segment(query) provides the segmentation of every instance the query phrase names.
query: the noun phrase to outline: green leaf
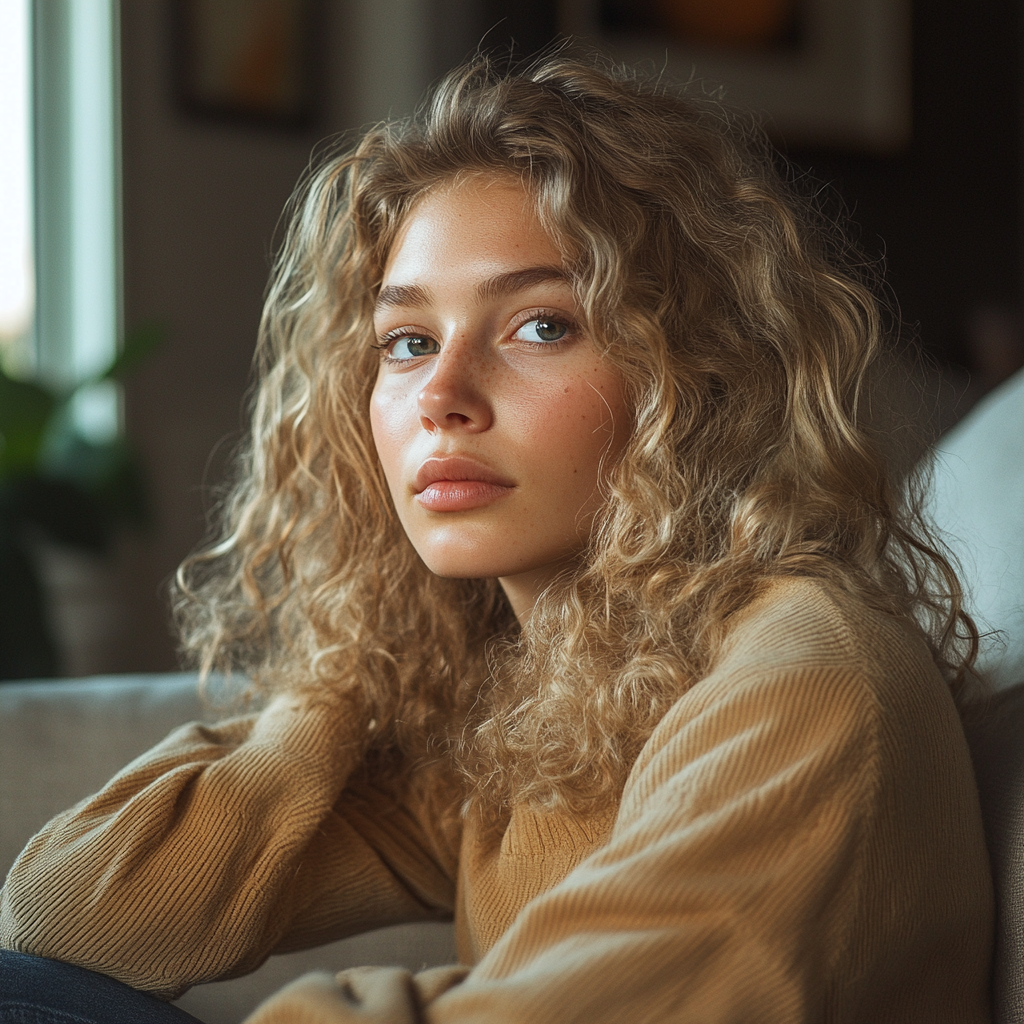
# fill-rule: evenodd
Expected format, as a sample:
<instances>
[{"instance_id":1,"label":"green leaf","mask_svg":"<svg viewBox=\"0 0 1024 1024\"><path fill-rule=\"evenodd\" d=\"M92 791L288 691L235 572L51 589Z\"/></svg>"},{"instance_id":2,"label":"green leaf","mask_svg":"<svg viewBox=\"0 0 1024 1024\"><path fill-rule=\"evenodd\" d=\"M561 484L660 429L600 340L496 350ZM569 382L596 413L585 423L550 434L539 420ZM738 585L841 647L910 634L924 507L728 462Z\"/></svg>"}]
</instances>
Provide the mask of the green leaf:
<instances>
[{"instance_id":1,"label":"green leaf","mask_svg":"<svg viewBox=\"0 0 1024 1024\"><path fill-rule=\"evenodd\" d=\"M122 381L162 343L166 335L166 328L157 322L141 325L126 332L121 352L99 379L113 379Z\"/></svg>"},{"instance_id":2,"label":"green leaf","mask_svg":"<svg viewBox=\"0 0 1024 1024\"><path fill-rule=\"evenodd\" d=\"M71 399L78 390L106 379L122 380L159 345L165 335L165 327L148 323L127 333L122 351L106 371L76 388L71 394L56 395L37 384L11 379L0 370L0 496L9 507L7 517L14 524L31 523L63 542L99 550L106 548L117 526L127 523L145 527L150 519L140 458L123 437L97 444L82 436L71 415Z\"/></svg>"},{"instance_id":3,"label":"green leaf","mask_svg":"<svg viewBox=\"0 0 1024 1024\"><path fill-rule=\"evenodd\" d=\"M30 471L35 465L49 420L57 405L55 397L38 385L30 382L13 380L0 370L0 479L18 473Z\"/></svg>"}]
</instances>

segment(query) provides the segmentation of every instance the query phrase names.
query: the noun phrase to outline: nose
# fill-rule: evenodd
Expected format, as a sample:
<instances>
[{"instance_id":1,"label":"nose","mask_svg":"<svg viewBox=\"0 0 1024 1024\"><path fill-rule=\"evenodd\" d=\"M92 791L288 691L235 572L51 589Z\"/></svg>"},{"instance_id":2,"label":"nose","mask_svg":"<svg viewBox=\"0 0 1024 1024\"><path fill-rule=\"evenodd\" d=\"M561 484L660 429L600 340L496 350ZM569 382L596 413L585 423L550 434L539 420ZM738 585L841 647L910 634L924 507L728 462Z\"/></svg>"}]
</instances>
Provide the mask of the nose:
<instances>
[{"instance_id":1,"label":"nose","mask_svg":"<svg viewBox=\"0 0 1024 1024\"><path fill-rule=\"evenodd\" d=\"M469 343L463 344L453 339L447 343L433 361L433 373L417 397L421 426L431 434L439 430L456 429L474 433L487 430L493 422L493 412L488 387L489 373L481 357Z\"/></svg>"}]
</instances>

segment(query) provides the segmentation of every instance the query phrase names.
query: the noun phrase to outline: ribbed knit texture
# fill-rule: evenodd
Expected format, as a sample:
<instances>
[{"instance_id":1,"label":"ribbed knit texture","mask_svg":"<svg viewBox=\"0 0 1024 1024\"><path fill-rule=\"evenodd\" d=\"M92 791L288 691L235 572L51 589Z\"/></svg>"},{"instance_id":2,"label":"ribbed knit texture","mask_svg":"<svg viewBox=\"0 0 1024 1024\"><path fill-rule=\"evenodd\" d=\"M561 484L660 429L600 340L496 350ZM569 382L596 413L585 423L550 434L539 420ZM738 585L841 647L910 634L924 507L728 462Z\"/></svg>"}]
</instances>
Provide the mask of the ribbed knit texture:
<instances>
[{"instance_id":1,"label":"ribbed knit texture","mask_svg":"<svg viewBox=\"0 0 1024 1024\"><path fill-rule=\"evenodd\" d=\"M677 703L644 746L616 810L584 820L517 806L503 835L484 828L472 808L462 824L439 811L446 784L427 779L402 801L382 787L347 782L357 764L366 726L340 702L309 706L281 697L260 714L211 728L187 725L120 773L103 791L52 821L24 850L0 894L0 946L80 964L168 998L194 983L253 970L273 950L294 949L391 922L455 915L460 954L472 971L419 979L394 969L297 981L257 1011L250 1024L569 1022L636 1024L640 1022L986 1022L992 921L991 885L974 778L957 712L922 640L904 627L815 581L782 581L735 618L726 646L713 671Z\"/></svg>"}]
</instances>

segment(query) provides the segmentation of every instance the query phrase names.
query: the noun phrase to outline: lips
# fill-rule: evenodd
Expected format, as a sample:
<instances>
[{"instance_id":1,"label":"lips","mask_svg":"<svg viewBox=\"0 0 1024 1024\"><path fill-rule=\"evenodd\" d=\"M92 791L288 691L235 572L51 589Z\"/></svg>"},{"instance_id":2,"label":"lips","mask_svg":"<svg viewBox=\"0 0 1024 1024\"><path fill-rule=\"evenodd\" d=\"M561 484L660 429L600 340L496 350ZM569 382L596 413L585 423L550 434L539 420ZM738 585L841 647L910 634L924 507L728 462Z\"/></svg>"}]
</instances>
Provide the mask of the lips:
<instances>
[{"instance_id":1,"label":"lips","mask_svg":"<svg viewBox=\"0 0 1024 1024\"><path fill-rule=\"evenodd\" d=\"M515 486L513 482L488 466L473 459L457 456L429 457L420 467L416 475L413 488L416 501L426 510L438 512L464 511L486 506L511 494Z\"/></svg>"}]
</instances>

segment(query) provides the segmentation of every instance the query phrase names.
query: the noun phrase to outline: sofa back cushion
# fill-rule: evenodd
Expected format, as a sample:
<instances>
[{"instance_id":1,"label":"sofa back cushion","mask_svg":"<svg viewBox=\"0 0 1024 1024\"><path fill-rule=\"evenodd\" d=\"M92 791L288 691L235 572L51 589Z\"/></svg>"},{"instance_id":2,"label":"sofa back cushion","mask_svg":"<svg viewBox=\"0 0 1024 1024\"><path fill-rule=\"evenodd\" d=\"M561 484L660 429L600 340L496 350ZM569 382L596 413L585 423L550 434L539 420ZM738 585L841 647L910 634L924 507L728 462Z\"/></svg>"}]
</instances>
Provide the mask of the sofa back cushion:
<instances>
[{"instance_id":1,"label":"sofa back cushion","mask_svg":"<svg viewBox=\"0 0 1024 1024\"><path fill-rule=\"evenodd\" d=\"M970 609L984 635L978 663L979 671L1001 690L1024 680L1024 371L1019 372L980 402L955 428L938 441L930 508L934 519L961 563Z\"/></svg>"}]
</instances>

